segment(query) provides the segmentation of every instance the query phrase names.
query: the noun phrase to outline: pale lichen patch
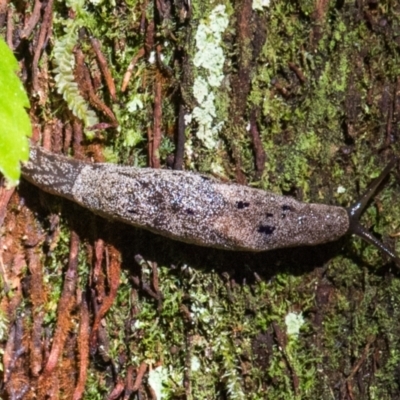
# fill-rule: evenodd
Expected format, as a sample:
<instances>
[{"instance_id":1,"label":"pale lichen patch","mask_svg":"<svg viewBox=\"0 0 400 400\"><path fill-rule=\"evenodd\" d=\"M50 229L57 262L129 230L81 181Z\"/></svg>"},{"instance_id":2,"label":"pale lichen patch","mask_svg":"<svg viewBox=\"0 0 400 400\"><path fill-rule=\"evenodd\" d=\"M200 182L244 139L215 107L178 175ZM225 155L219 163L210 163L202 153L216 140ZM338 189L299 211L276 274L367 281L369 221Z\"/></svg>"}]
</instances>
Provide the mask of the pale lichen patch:
<instances>
[{"instance_id":1,"label":"pale lichen patch","mask_svg":"<svg viewBox=\"0 0 400 400\"><path fill-rule=\"evenodd\" d=\"M196 47L197 51L194 56L193 63L198 69L201 75L197 76L194 81L193 89L193 93L198 105L193 108L192 115L198 126L196 136L200 139L204 146L209 149L216 148L218 141L217 136L224 124L224 121L218 121L215 102L216 100L213 89L220 87L224 77L223 72L223 68L225 60L223 49L221 46L222 40L222 34L228 26L229 20L224 5L218 5L212 11L207 21L201 22L198 27L195 38Z\"/></svg>"}]
</instances>

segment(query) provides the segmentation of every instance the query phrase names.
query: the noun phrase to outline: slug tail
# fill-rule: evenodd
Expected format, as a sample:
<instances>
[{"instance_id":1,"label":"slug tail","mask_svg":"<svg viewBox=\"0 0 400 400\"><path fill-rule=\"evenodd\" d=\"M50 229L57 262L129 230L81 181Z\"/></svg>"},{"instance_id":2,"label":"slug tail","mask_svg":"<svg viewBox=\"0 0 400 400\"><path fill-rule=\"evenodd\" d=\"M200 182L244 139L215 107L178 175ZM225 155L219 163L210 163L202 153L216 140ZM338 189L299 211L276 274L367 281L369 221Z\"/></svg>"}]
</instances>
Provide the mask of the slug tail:
<instances>
[{"instance_id":1,"label":"slug tail","mask_svg":"<svg viewBox=\"0 0 400 400\"><path fill-rule=\"evenodd\" d=\"M54 154L32 144L30 151L30 158L28 162L22 164L21 169L23 178L33 183L44 191L73 200L72 193L73 185L84 165L80 162L66 157Z\"/></svg>"},{"instance_id":2,"label":"slug tail","mask_svg":"<svg viewBox=\"0 0 400 400\"><path fill-rule=\"evenodd\" d=\"M380 175L380 176L371 182L364 193L359 200L347 209L349 220L349 233L353 234L361 238L368 243L376 247L393 260L398 268L400 268L400 258L391 250L369 232L360 224L360 217L367 206L373 195L375 195L382 184L388 176L390 172L397 163L397 159L392 159L389 163Z\"/></svg>"}]
</instances>

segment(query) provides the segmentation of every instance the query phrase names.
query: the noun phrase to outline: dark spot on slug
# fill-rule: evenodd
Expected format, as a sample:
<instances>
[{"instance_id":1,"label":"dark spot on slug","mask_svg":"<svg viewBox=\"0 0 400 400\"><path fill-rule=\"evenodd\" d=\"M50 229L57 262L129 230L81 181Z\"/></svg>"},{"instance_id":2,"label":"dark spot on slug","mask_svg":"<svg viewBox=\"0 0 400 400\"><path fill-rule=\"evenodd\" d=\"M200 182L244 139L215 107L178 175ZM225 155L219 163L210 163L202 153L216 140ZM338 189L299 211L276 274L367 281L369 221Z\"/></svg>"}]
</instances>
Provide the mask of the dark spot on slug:
<instances>
[{"instance_id":1,"label":"dark spot on slug","mask_svg":"<svg viewBox=\"0 0 400 400\"><path fill-rule=\"evenodd\" d=\"M193 210L189 208L190 209L187 209L185 210L187 214L192 215L194 215L194 211Z\"/></svg>"},{"instance_id":2,"label":"dark spot on slug","mask_svg":"<svg viewBox=\"0 0 400 400\"><path fill-rule=\"evenodd\" d=\"M266 213L266 217L268 218L272 218L273 216L273 214L271 213Z\"/></svg>"},{"instance_id":3,"label":"dark spot on slug","mask_svg":"<svg viewBox=\"0 0 400 400\"><path fill-rule=\"evenodd\" d=\"M246 208L250 206L250 203L248 202L238 201L237 204L237 208L240 209Z\"/></svg>"},{"instance_id":4,"label":"dark spot on slug","mask_svg":"<svg viewBox=\"0 0 400 400\"><path fill-rule=\"evenodd\" d=\"M172 203L171 206L172 211L176 213L179 213L177 212L181 211L181 209L180 204L176 203Z\"/></svg>"},{"instance_id":5,"label":"dark spot on slug","mask_svg":"<svg viewBox=\"0 0 400 400\"><path fill-rule=\"evenodd\" d=\"M131 208L127 209L127 213L128 212L132 214L137 214L137 211L134 209Z\"/></svg>"},{"instance_id":6,"label":"dark spot on slug","mask_svg":"<svg viewBox=\"0 0 400 400\"><path fill-rule=\"evenodd\" d=\"M266 235L270 235L274 232L276 228L274 226L264 225L260 225L258 228L258 232L260 233L264 233Z\"/></svg>"},{"instance_id":7,"label":"dark spot on slug","mask_svg":"<svg viewBox=\"0 0 400 400\"><path fill-rule=\"evenodd\" d=\"M285 218L287 214L286 215L286 211L293 211L292 207L287 205L283 205L281 208L283 212L282 211L281 218L283 219Z\"/></svg>"}]
</instances>

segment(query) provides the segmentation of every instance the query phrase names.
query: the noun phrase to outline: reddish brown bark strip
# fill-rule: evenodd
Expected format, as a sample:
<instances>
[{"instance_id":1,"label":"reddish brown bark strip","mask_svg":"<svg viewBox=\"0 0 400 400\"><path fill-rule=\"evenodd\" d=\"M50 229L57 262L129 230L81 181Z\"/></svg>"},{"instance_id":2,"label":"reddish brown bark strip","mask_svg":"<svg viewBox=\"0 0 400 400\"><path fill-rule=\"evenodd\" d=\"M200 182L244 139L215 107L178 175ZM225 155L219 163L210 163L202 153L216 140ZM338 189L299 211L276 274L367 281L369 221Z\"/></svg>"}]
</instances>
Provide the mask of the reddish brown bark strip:
<instances>
[{"instance_id":1,"label":"reddish brown bark strip","mask_svg":"<svg viewBox=\"0 0 400 400\"><path fill-rule=\"evenodd\" d=\"M121 87L121 92L125 92L126 90L132 75L134 68L136 65L139 59L143 57L145 54L145 50L143 46L133 58L131 62L128 67L123 79Z\"/></svg>"},{"instance_id":2,"label":"reddish brown bark strip","mask_svg":"<svg viewBox=\"0 0 400 400\"><path fill-rule=\"evenodd\" d=\"M107 398L107 400L116 400L121 397L120 396L124 390L125 386L124 382L122 379L118 379L117 383Z\"/></svg>"},{"instance_id":3,"label":"reddish brown bark strip","mask_svg":"<svg viewBox=\"0 0 400 400\"><path fill-rule=\"evenodd\" d=\"M80 362L79 365L79 375L78 382L75 388L73 396L73 400L79 400L83 397L87 375L88 368L89 362L89 333L90 329L89 324L89 314L88 305L86 300L85 293L83 293L81 302L80 307L80 325L78 343L78 349Z\"/></svg>"},{"instance_id":4,"label":"reddish brown bark strip","mask_svg":"<svg viewBox=\"0 0 400 400\"><path fill-rule=\"evenodd\" d=\"M43 273L42 266L39 255L36 248L27 248L28 267L31 275L29 290L30 300L32 304L33 326L31 334L32 339L30 343L30 369L33 376L37 377L42 369L43 361L43 353L42 342L43 330L42 325L44 317L43 307L46 299L45 292L43 285Z\"/></svg>"},{"instance_id":5,"label":"reddish brown bark strip","mask_svg":"<svg viewBox=\"0 0 400 400\"><path fill-rule=\"evenodd\" d=\"M135 382L133 387L132 388L132 392L139 390L140 386L141 386L144 375L146 372L148 368L148 367L147 363L144 362L143 361L138 370Z\"/></svg>"},{"instance_id":6,"label":"reddish brown bark strip","mask_svg":"<svg viewBox=\"0 0 400 400\"><path fill-rule=\"evenodd\" d=\"M153 134L152 130L150 126L148 126L147 129L147 133L148 147L147 145L148 160L149 166L151 166L151 162L153 151Z\"/></svg>"},{"instance_id":7,"label":"reddish brown bark strip","mask_svg":"<svg viewBox=\"0 0 400 400\"><path fill-rule=\"evenodd\" d=\"M40 0L35 0L34 8L31 15L24 28L20 34L20 38L23 39L29 37L32 32L36 26L40 18L41 11L42 5L42 1Z\"/></svg>"},{"instance_id":8,"label":"reddish brown bark strip","mask_svg":"<svg viewBox=\"0 0 400 400\"><path fill-rule=\"evenodd\" d=\"M11 197L15 190L15 188L8 189L7 190L3 184L0 188L0 228L3 224L4 220L7 210L7 206L9 202Z\"/></svg>"},{"instance_id":9,"label":"reddish brown bark strip","mask_svg":"<svg viewBox=\"0 0 400 400\"><path fill-rule=\"evenodd\" d=\"M73 116L73 144L74 158L81 160L85 160L84 150L82 144L84 139L82 122L77 118Z\"/></svg>"},{"instance_id":10,"label":"reddish brown bark strip","mask_svg":"<svg viewBox=\"0 0 400 400\"><path fill-rule=\"evenodd\" d=\"M114 302L120 282L121 265L120 262L120 254L114 247L110 246L109 255L110 253L110 263L108 271L109 295L105 297L101 306L94 320L91 334L90 339L90 349L92 354L95 353L97 346L97 339L100 322Z\"/></svg>"},{"instance_id":11,"label":"reddish brown bark strip","mask_svg":"<svg viewBox=\"0 0 400 400\"><path fill-rule=\"evenodd\" d=\"M32 85L35 92L39 92L38 75L38 64L43 50L46 42L51 32L52 23L52 19L53 1L55 0L50 0L46 6L44 15L40 30L38 41L35 49L34 56L32 64Z\"/></svg>"},{"instance_id":12,"label":"reddish brown bark strip","mask_svg":"<svg viewBox=\"0 0 400 400\"><path fill-rule=\"evenodd\" d=\"M302 84L306 82L306 78L304 74L300 68L295 64L293 62L289 62L288 65L290 69L294 72Z\"/></svg>"},{"instance_id":13,"label":"reddish brown bark strip","mask_svg":"<svg viewBox=\"0 0 400 400\"><path fill-rule=\"evenodd\" d=\"M42 137L43 148L50 151L52 150L52 125L50 124L46 124L43 130Z\"/></svg>"},{"instance_id":14,"label":"reddish brown bark strip","mask_svg":"<svg viewBox=\"0 0 400 400\"><path fill-rule=\"evenodd\" d=\"M78 236L75 232L71 230L70 247L69 260L62 293L59 303L57 314L57 324L50 353L43 373L40 377L39 382L39 398L46 398L49 392L53 392L54 385L57 385L56 376L54 373L61 354L64 348L68 332L71 326L72 319L71 314L72 309L75 303L75 293L78 276L77 272L78 262L79 245L80 241Z\"/></svg>"},{"instance_id":15,"label":"reddish brown bark strip","mask_svg":"<svg viewBox=\"0 0 400 400\"><path fill-rule=\"evenodd\" d=\"M101 46L99 41L95 38L91 36L90 41L93 49L96 55L99 65L100 69L102 73L107 87L109 91L111 97L114 102L117 101L116 93L116 89L114 81L106 59L104 55L101 50Z\"/></svg>"},{"instance_id":16,"label":"reddish brown bark strip","mask_svg":"<svg viewBox=\"0 0 400 400\"><path fill-rule=\"evenodd\" d=\"M156 79L155 84L154 106L153 119L153 123L152 152L150 164L152 168L160 168L161 164L160 163L159 149L161 144L161 137L162 115L162 83L161 79Z\"/></svg>"},{"instance_id":17,"label":"reddish brown bark strip","mask_svg":"<svg viewBox=\"0 0 400 400\"><path fill-rule=\"evenodd\" d=\"M79 89L84 97L87 98L91 106L100 111L112 122L117 126L117 121L115 116L111 109L98 97L93 86L91 77L90 72L84 61L84 55L81 49L77 48L75 51L75 60L76 62L75 75Z\"/></svg>"},{"instance_id":18,"label":"reddish brown bark strip","mask_svg":"<svg viewBox=\"0 0 400 400\"><path fill-rule=\"evenodd\" d=\"M105 282L104 274L102 270L103 258L105 249L105 245L103 239L97 239L94 245L94 254L95 258L92 276L92 283L95 287L96 291L97 299L101 301L105 295Z\"/></svg>"},{"instance_id":19,"label":"reddish brown bark strip","mask_svg":"<svg viewBox=\"0 0 400 400\"><path fill-rule=\"evenodd\" d=\"M125 383L124 400L127 399L127 400L131 398L132 393L134 392L134 382L133 380L134 368L131 364L127 369Z\"/></svg>"}]
</instances>

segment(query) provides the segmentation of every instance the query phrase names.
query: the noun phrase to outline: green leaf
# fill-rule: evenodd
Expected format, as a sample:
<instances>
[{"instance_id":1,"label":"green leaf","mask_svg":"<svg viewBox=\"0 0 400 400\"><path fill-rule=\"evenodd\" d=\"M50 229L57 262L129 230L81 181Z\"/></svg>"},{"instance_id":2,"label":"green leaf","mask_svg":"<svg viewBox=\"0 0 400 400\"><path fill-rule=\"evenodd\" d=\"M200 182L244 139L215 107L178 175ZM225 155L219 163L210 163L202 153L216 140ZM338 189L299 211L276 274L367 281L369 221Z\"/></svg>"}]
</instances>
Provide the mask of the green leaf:
<instances>
[{"instance_id":1,"label":"green leaf","mask_svg":"<svg viewBox=\"0 0 400 400\"><path fill-rule=\"evenodd\" d=\"M12 52L2 38L0 38L0 140L0 171L7 180L9 185L16 185L20 176L20 161L27 161L29 157L29 146L27 137L31 136L32 129L29 117L25 109L30 106L28 97L16 73L19 68L18 63Z\"/></svg>"}]
</instances>

